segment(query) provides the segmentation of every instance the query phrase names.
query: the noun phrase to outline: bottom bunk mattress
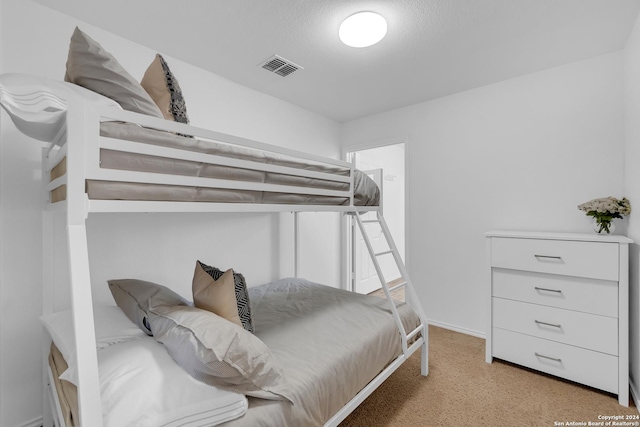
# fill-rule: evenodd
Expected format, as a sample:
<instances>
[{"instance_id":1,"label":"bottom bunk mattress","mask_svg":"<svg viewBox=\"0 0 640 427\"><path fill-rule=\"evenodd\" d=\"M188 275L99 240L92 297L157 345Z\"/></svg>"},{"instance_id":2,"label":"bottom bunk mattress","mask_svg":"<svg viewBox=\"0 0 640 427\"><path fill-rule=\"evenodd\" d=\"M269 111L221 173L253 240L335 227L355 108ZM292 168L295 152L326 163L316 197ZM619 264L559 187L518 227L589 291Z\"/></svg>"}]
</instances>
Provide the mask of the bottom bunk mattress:
<instances>
[{"instance_id":1,"label":"bottom bunk mattress","mask_svg":"<svg viewBox=\"0 0 640 427\"><path fill-rule=\"evenodd\" d=\"M270 400L248 396L248 411L220 424L227 427L290 426L322 426L345 405L379 373L402 353L400 335L387 300L376 296L368 296L313 283L302 279L284 279L249 289L252 317L256 336L266 344L286 379L291 400ZM420 325L420 319L406 302L396 302L405 330L409 331ZM112 352L124 351L142 341L148 346L161 345L148 336L107 347ZM63 394L73 396L66 407L77 411L74 392L67 391ZM102 385L103 401L109 401L108 385ZM166 392L162 387L146 388L150 392L162 394ZM176 422L170 426L202 425ZM100 363L105 350L100 350L97 355ZM137 411L136 405L131 403L131 411ZM211 422L204 425L217 425Z\"/></svg>"},{"instance_id":2,"label":"bottom bunk mattress","mask_svg":"<svg viewBox=\"0 0 640 427\"><path fill-rule=\"evenodd\" d=\"M244 416L223 425L228 426L316 426L323 425L390 363L402 353L400 334L394 320L387 300L379 297L358 294L317 284L301 279L283 279L268 284L249 289L255 333L267 346L286 375L294 400L293 405L285 401L266 400L249 397L249 410ZM398 302L397 307L406 331L410 331L420 324L419 318L407 303Z\"/></svg>"}]
</instances>

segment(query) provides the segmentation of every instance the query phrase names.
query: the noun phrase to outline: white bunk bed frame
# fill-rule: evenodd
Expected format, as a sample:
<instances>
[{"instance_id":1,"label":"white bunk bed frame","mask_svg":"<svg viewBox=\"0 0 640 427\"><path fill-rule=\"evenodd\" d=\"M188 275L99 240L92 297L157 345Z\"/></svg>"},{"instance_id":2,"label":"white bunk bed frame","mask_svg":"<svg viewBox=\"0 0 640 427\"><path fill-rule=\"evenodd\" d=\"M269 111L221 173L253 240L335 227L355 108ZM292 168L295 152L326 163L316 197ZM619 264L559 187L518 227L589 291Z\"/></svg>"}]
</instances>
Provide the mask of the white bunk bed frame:
<instances>
[{"instance_id":1,"label":"white bunk bed frame","mask_svg":"<svg viewBox=\"0 0 640 427\"><path fill-rule=\"evenodd\" d=\"M96 349L94 326L90 280L86 219L93 212L292 212L296 213L308 211L327 211L351 214L361 229L401 336L402 353L327 422L325 426L337 426L384 381L417 350L421 348L421 375L428 375L428 328L426 318L407 272L378 207L354 205L353 186L354 165L338 160L326 158L209 130L113 108L101 108L63 87L44 90L40 87L12 85L0 78L0 103L9 114L17 128L27 135L49 143L43 150L42 163L45 202L43 216L43 315L53 312L53 213L60 212L66 215L71 299L76 344L78 379L78 401L81 426L99 427L103 426ZM293 172L291 168L103 137L99 129L101 121L124 121L152 128L279 154L350 169L349 177L338 178L333 174L295 169L295 174L313 178L337 180L349 183L350 191L326 190L292 186L108 169L100 169L100 148L239 167L244 167L285 174ZM85 192L85 181L92 180L141 182L161 184L314 194L349 198L349 204L341 206L148 201L90 200ZM43 349L44 357L44 426L63 425L48 363L50 337L45 333ZM390 292L404 286L407 300L422 321L413 331L405 331ZM377 211L377 219L368 221L379 222L390 250L375 254L359 214L371 211ZM392 255L403 278L400 284L390 289L376 258L388 254ZM52 169L65 155L67 159L67 173L49 183L47 178ZM50 203L50 190L66 184L66 200Z\"/></svg>"}]
</instances>

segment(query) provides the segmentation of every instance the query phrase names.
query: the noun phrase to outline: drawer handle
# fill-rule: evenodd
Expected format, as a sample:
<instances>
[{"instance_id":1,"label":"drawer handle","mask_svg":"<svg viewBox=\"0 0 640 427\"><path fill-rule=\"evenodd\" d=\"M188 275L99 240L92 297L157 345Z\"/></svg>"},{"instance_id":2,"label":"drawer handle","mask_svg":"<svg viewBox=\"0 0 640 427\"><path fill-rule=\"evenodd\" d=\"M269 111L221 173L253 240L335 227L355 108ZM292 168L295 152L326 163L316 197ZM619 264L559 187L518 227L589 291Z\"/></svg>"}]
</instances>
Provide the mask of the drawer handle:
<instances>
[{"instance_id":1,"label":"drawer handle","mask_svg":"<svg viewBox=\"0 0 640 427\"><path fill-rule=\"evenodd\" d=\"M560 256L553 256L543 255L535 254L534 256L535 258L552 259L556 260L560 260L563 258Z\"/></svg>"},{"instance_id":2,"label":"drawer handle","mask_svg":"<svg viewBox=\"0 0 640 427\"><path fill-rule=\"evenodd\" d=\"M534 287L534 289L538 291L542 291L558 293L562 293L562 290L553 289L537 287Z\"/></svg>"},{"instance_id":3,"label":"drawer handle","mask_svg":"<svg viewBox=\"0 0 640 427\"><path fill-rule=\"evenodd\" d=\"M560 328L562 327L561 324L555 324L541 321L537 320L534 320L535 323L541 325L549 326L551 327Z\"/></svg>"},{"instance_id":4,"label":"drawer handle","mask_svg":"<svg viewBox=\"0 0 640 427\"><path fill-rule=\"evenodd\" d=\"M562 363L562 359L558 358L556 358L548 356L535 352L535 356L540 357L538 358L543 358L554 361L560 363Z\"/></svg>"}]
</instances>

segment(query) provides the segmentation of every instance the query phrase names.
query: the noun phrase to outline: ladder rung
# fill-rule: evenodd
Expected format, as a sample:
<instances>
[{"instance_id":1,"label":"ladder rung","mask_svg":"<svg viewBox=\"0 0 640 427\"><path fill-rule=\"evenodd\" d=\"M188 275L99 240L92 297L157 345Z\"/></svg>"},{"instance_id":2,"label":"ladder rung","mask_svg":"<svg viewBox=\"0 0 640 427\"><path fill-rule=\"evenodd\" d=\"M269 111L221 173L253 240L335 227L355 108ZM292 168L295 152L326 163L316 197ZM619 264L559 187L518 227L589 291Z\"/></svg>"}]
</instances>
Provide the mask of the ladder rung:
<instances>
[{"instance_id":1,"label":"ladder rung","mask_svg":"<svg viewBox=\"0 0 640 427\"><path fill-rule=\"evenodd\" d=\"M377 219L374 219L370 220L362 220L363 223L377 223L381 222Z\"/></svg>"},{"instance_id":2,"label":"ladder rung","mask_svg":"<svg viewBox=\"0 0 640 427\"><path fill-rule=\"evenodd\" d=\"M375 256L380 256L385 255L391 253L393 253L393 250L387 250L389 251L379 252L381 253L376 253Z\"/></svg>"},{"instance_id":3,"label":"ladder rung","mask_svg":"<svg viewBox=\"0 0 640 427\"><path fill-rule=\"evenodd\" d=\"M406 286L407 284L407 282L406 281L394 286L390 288L389 287L389 292L392 292L398 289Z\"/></svg>"},{"instance_id":4,"label":"ladder rung","mask_svg":"<svg viewBox=\"0 0 640 427\"><path fill-rule=\"evenodd\" d=\"M416 335L422 330L423 326L422 322L421 324L408 334L407 333L407 338L408 340L412 338Z\"/></svg>"}]
</instances>

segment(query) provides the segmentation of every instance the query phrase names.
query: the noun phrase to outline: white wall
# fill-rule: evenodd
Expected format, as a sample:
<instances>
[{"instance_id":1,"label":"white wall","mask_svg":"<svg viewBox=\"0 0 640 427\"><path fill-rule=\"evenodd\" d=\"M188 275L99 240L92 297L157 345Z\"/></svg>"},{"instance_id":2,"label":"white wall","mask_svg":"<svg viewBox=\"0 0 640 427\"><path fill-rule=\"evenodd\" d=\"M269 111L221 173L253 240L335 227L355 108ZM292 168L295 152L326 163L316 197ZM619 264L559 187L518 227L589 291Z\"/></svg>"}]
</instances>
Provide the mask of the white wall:
<instances>
[{"instance_id":1,"label":"white wall","mask_svg":"<svg viewBox=\"0 0 640 427\"><path fill-rule=\"evenodd\" d=\"M290 242L280 242L279 235L292 235L282 227L292 225L290 214L211 215L123 214L91 216L88 221L89 245L94 292L98 299L110 300L105 281L117 277L137 277L176 286L184 295L190 294L190 284L196 259L226 268L232 267L245 274L251 286L292 273L291 264L280 259L280 253L291 254ZM41 415L41 329L38 319L41 309L41 245L40 144L16 132L6 113L2 112L0 142L0 299L0 426L31 426ZM181 85L192 124L326 156L340 157L340 124L269 96L254 91L171 58L165 57ZM19 0L2 0L0 20L0 58L5 72L22 72L60 79L64 74L69 38L77 24L110 51L133 76L139 79L153 59L155 52L29 1ZM301 276L328 284L336 284L340 277L339 214L304 214L301 218ZM67 276L66 268L62 268L55 275L61 279ZM55 301L57 307L67 305L59 295ZM65 265L64 250L60 248L61 266Z\"/></svg>"},{"instance_id":2,"label":"white wall","mask_svg":"<svg viewBox=\"0 0 640 427\"><path fill-rule=\"evenodd\" d=\"M439 323L480 335L484 334L486 308L476 302L483 300L484 232L493 229L589 231L589 221L575 206L591 198L611 195L640 200L639 162L640 110L640 31L637 26L625 52L602 56L344 124L341 133L346 149L368 141L408 136L408 185L407 263L429 317ZM0 426L26 426L41 415L40 330L39 326L41 269L39 144L17 133L5 113L1 113L0 126ZM104 279L137 275L187 289L195 257L237 268L255 283L281 275L290 265L276 260L274 248L288 254L289 248L278 247L277 238L291 221L271 215L217 216L192 215L186 225L180 215L96 215L89 220L92 281L99 284L96 292L105 297ZM341 127L336 123L167 57L183 88L192 123L337 158ZM1 0L0 5L0 69L5 72L22 72L62 78L69 36L77 23L110 50L133 75L140 78L155 52L25 0ZM300 225L307 251L302 254L302 274L315 280L330 282L339 278L337 216L307 213ZM636 244L632 249L632 284L638 304L638 252ZM632 214L627 233L640 242L640 225ZM315 225L319 221L336 228L335 234ZM313 239L315 229L322 229L325 239ZM638 344L635 340L633 362L638 360ZM638 363L632 373L638 378Z\"/></svg>"},{"instance_id":3,"label":"white wall","mask_svg":"<svg viewBox=\"0 0 640 427\"><path fill-rule=\"evenodd\" d=\"M630 373L634 392L639 398L640 366L640 256L639 250L640 236L640 122L640 61L640 16L625 48L625 73L624 77L625 87L625 192L632 204L632 213L629 219L627 235L636 242L630 246L630 336L631 366Z\"/></svg>"},{"instance_id":4,"label":"white wall","mask_svg":"<svg viewBox=\"0 0 640 427\"><path fill-rule=\"evenodd\" d=\"M577 208L578 204L596 197L624 195L623 172L624 162L622 53L615 53L525 76L347 123L343 127L343 142L347 147L371 140L407 136L408 179L407 266L429 318L436 323L482 336L485 331L487 308L477 302L485 299L485 250L483 233L493 229L511 229L590 232L589 221Z\"/></svg>"}]
</instances>

